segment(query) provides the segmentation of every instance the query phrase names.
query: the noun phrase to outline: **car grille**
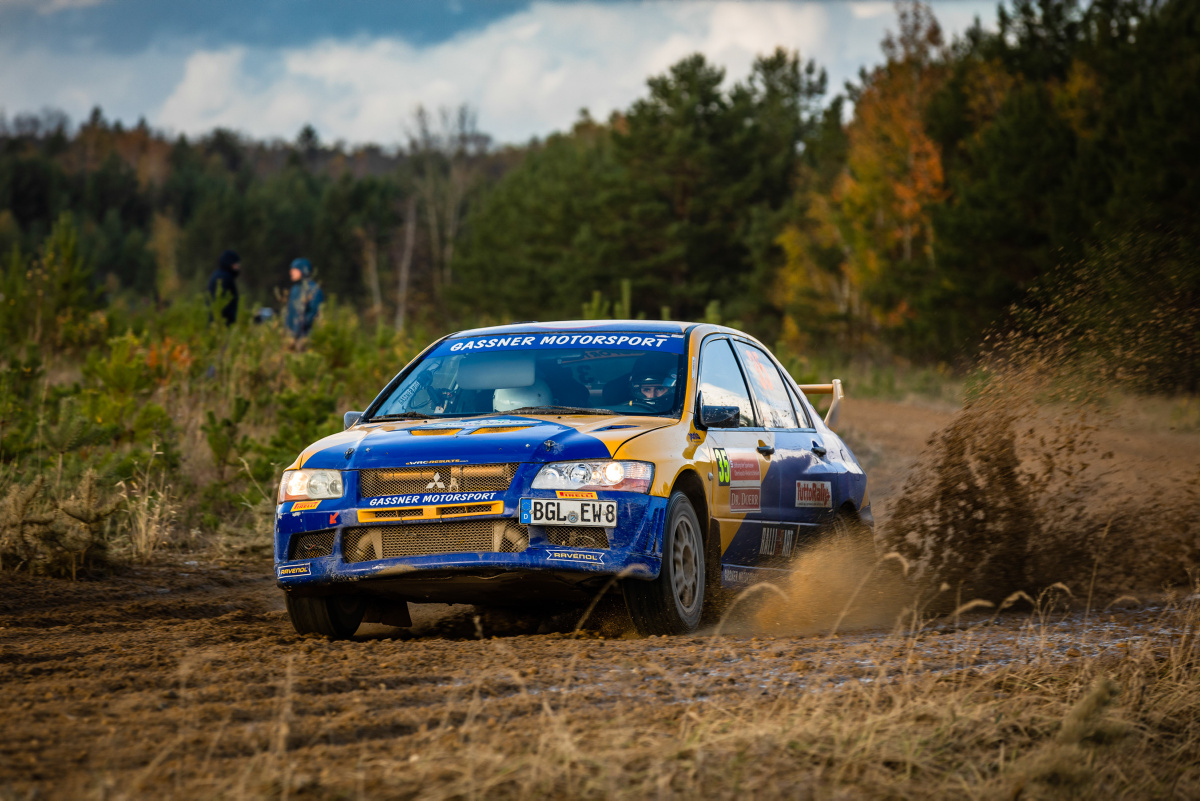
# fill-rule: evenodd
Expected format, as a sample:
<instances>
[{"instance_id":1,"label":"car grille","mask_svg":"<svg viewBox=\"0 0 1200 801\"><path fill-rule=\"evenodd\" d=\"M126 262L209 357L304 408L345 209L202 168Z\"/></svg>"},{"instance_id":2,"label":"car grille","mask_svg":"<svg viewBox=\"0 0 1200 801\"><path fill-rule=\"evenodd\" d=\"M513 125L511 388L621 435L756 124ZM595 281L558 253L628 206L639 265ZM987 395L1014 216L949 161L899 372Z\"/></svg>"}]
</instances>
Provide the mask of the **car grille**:
<instances>
[{"instance_id":1,"label":"car grille","mask_svg":"<svg viewBox=\"0 0 1200 801\"><path fill-rule=\"evenodd\" d=\"M346 528L343 534L343 555L346 562L362 562L376 559L454 553L489 552L514 553L525 550L528 545L528 529L510 519L495 520L442 522L437 523Z\"/></svg>"},{"instance_id":2,"label":"car grille","mask_svg":"<svg viewBox=\"0 0 1200 801\"><path fill-rule=\"evenodd\" d=\"M488 503L482 504L474 504L437 507L438 515L481 514L492 512L493 504Z\"/></svg>"},{"instance_id":3,"label":"car grille","mask_svg":"<svg viewBox=\"0 0 1200 801\"><path fill-rule=\"evenodd\" d=\"M331 530L325 530L291 537L289 545L289 560L308 559L330 556L333 550L335 532Z\"/></svg>"},{"instance_id":4,"label":"car grille","mask_svg":"<svg viewBox=\"0 0 1200 801\"><path fill-rule=\"evenodd\" d=\"M504 491L508 489L516 473L518 464L494 464L490 465L452 465L423 468L379 469L365 469L360 471L360 497L367 498L430 492L469 492Z\"/></svg>"},{"instance_id":5,"label":"car grille","mask_svg":"<svg viewBox=\"0 0 1200 801\"><path fill-rule=\"evenodd\" d=\"M393 509L373 510L367 510L373 520L394 520L415 517L420 517L425 513L422 507L416 507L412 508ZM360 518L364 516L364 512L360 510L359 514Z\"/></svg>"},{"instance_id":6,"label":"car grille","mask_svg":"<svg viewBox=\"0 0 1200 801\"><path fill-rule=\"evenodd\" d=\"M606 549L610 547L608 538L603 528L591 527L547 526L545 530L545 536L550 543L557 546L597 549Z\"/></svg>"}]
</instances>

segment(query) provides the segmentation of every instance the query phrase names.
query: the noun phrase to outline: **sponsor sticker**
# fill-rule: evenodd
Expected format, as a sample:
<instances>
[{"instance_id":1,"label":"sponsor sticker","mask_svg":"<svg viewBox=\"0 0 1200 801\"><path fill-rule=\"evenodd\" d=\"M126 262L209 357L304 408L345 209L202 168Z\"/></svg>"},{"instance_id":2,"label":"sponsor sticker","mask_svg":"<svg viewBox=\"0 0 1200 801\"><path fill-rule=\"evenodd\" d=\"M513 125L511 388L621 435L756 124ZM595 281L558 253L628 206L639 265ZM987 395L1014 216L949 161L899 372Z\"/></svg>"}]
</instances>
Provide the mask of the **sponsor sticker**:
<instances>
[{"instance_id":1,"label":"sponsor sticker","mask_svg":"<svg viewBox=\"0 0 1200 801\"><path fill-rule=\"evenodd\" d=\"M759 555L770 556L781 556L786 557L791 555L794 545L796 533L794 529L775 526L764 526L762 531Z\"/></svg>"},{"instance_id":2,"label":"sponsor sticker","mask_svg":"<svg viewBox=\"0 0 1200 801\"><path fill-rule=\"evenodd\" d=\"M444 464L467 463L468 459L442 459L440 460L422 460L410 461L404 462L405 466L422 465ZM453 427L462 428L461 424Z\"/></svg>"},{"instance_id":3,"label":"sponsor sticker","mask_svg":"<svg viewBox=\"0 0 1200 801\"><path fill-rule=\"evenodd\" d=\"M602 347L620 349L639 349L675 353L683 353L686 346L683 336L647 333L609 333L605 332L589 333L548 332L531 335L527 334L503 337L477 337L449 340L441 344L432 355L442 356L457 353L469 353L479 351L500 351L571 347Z\"/></svg>"},{"instance_id":4,"label":"sponsor sticker","mask_svg":"<svg viewBox=\"0 0 1200 801\"><path fill-rule=\"evenodd\" d=\"M714 457L717 469L717 478L719 486L728 486L730 483L730 461L726 451L722 448L714 448Z\"/></svg>"},{"instance_id":5,"label":"sponsor sticker","mask_svg":"<svg viewBox=\"0 0 1200 801\"><path fill-rule=\"evenodd\" d=\"M316 509L322 501L319 500L311 500L307 501L298 501L293 503L290 511L302 511Z\"/></svg>"},{"instance_id":6,"label":"sponsor sticker","mask_svg":"<svg viewBox=\"0 0 1200 801\"><path fill-rule=\"evenodd\" d=\"M277 576L281 577L311 575L311 565L307 563L306 564L281 566L277 567Z\"/></svg>"},{"instance_id":7,"label":"sponsor sticker","mask_svg":"<svg viewBox=\"0 0 1200 801\"><path fill-rule=\"evenodd\" d=\"M722 573L722 581L734 584L747 584L755 581L756 577L753 571L745 570L735 568L725 567Z\"/></svg>"},{"instance_id":8,"label":"sponsor sticker","mask_svg":"<svg viewBox=\"0 0 1200 801\"><path fill-rule=\"evenodd\" d=\"M731 476L730 487L761 487L760 467L758 458L754 456L735 454L731 461Z\"/></svg>"},{"instance_id":9,"label":"sponsor sticker","mask_svg":"<svg viewBox=\"0 0 1200 801\"><path fill-rule=\"evenodd\" d=\"M594 500L598 497L595 491L564 491L560 490L556 492L556 497L562 499L587 499Z\"/></svg>"},{"instance_id":10,"label":"sponsor sticker","mask_svg":"<svg viewBox=\"0 0 1200 801\"><path fill-rule=\"evenodd\" d=\"M821 481L796 481L796 490L795 506L805 508L832 508L832 483Z\"/></svg>"},{"instance_id":11,"label":"sponsor sticker","mask_svg":"<svg viewBox=\"0 0 1200 801\"><path fill-rule=\"evenodd\" d=\"M585 551L547 551L547 559L565 561L579 563L586 563L603 564L604 560L604 555L600 553Z\"/></svg>"},{"instance_id":12,"label":"sponsor sticker","mask_svg":"<svg viewBox=\"0 0 1200 801\"><path fill-rule=\"evenodd\" d=\"M701 435L697 432L692 431L688 433L687 437L689 442L695 444L699 444L703 441Z\"/></svg>"},{"instance_id":13,"label":"sponsor sticker","mask_svg":"<svg viewBox=\"0 0 1200 801\"><path fill-rule=\"evenodd\" d=\"M761 490L757 488L742 488L730 487L730 511L737 512L756 512L761 510Z\"/></svg>"},{"instance_id":14,"label":"sponsor sticker","mask_svg":"<svg viewBox=\"0 0 1200 801\"><path fill-rule=\"evenodd\" d=\"M487 492L455 493L420 494L388 496L372 498L365 504L370 507L385 506L408 506L483 501L490 501L495 500L501 496L501 492Z\"/></svg>"}]
</instances>

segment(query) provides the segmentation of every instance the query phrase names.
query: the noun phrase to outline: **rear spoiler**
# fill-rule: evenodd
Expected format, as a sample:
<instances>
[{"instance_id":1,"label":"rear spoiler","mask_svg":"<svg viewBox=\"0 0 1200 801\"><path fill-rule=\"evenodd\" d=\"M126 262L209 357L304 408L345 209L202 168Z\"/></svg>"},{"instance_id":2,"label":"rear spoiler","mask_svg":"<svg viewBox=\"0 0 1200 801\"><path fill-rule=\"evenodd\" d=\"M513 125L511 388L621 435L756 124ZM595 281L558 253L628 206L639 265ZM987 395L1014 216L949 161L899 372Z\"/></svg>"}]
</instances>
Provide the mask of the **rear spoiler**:
<instances>
[{"instance_id":1,"label":"rear spoiler","mask_svg":"<svg viewBox=\"0 0 1200 801\"><path fill-rule=\"evenodd\" d=\"M798 385L800 390L807 395L831 395L832 399L825 417L825 424L832 429L836 428L840 410L840 403L844 396L841 379L834 379L828 384L816 384Z\"/></svg>"}]
</instances>

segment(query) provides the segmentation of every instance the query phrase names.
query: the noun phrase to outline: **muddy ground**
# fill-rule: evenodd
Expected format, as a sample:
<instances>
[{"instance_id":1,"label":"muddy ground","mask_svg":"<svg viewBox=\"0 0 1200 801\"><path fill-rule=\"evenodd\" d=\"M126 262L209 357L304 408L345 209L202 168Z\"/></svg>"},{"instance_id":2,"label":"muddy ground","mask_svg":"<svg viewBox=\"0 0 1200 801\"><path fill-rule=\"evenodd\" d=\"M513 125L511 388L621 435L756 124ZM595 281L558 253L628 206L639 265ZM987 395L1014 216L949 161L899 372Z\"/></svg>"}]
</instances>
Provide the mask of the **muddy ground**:
<instances>
[{"instance_id":1,"label":"muddy ground","mask_svg":"<svg viewBox=\"0 0 1200 801\"><path fill-rule=\"evenodd\" d=\"M802 694L830 694L899 680L936 683L959 674L975 676L1037 659L1058 665L1107 664L1154 638L1174 638L1157 597L1125 601L1107 609L981 614L931 622L918 634L888 627L801 636L753 629L753 618L718 636L633 639L614 623L573 636L568 633L516 634L466 608L421 608L414 632L364 627L356 641L336 643L292 633L266 556L212 565L189 554L109 580L75 583L3 576L0 598L0 798L121 797L484 797L534 791L557 796L618 794L655 786L659 794L691 793L698 788L679 784L683 761L693 777L712 769L737 781L698 786L713 795L834 796L847 778L824 767L793 771L779 754L713 750L709 767L698 766L697 742L717 744L742 725L750 728ZM847 436L868 465L875 503L884 508L929 435L949 419L950 410L860 400L846 408ZM1129 465L1193 465L1197 436L1120 430L1109 436ZM857 772L851 796L871 791ZM1200 788L1181 773L1172 788Z\"/></svg>"}]
</instances>

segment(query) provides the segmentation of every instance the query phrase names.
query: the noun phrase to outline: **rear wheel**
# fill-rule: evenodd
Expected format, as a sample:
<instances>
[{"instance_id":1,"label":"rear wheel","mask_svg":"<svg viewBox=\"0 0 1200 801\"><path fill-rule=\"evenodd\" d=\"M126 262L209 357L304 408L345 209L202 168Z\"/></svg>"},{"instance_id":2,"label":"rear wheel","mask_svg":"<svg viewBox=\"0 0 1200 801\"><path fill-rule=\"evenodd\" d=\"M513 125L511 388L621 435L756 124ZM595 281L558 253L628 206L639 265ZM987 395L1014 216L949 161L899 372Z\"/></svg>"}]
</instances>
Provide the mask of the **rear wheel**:
<instances>
[{"instance_id":1,"label":"rear wheel","mask_svg":"<svg viewBox=\"0 0 1200 801\"><path fill-rule=\"evenodd\" d=\"M355 632L364 619L367 604L364 598L353 596L322 596L316 597L298 596L286 593L286 607L295 631L300 634L318 634L337 639L349 639Z\"/></svg>"},{"instance_id":2,"label":"rear wheel","mask_svg":"<svg viewBox=\"0 0 1200 801\"><path fill-rule=\"evenodd\" d=\"M654 581L627 580L624 584L624 592L629 612L639 633L645 635L689 633L699 626L703 606L706 574L705 568L704 537L695 511L686 495L676 491L669 499L664 532L662 566L658 577Z\"/></svg>"}]
</instances>

